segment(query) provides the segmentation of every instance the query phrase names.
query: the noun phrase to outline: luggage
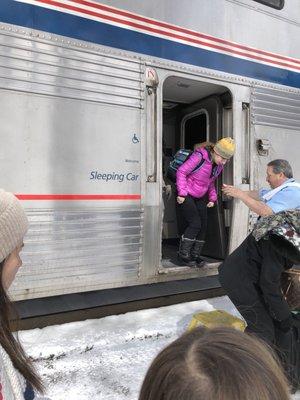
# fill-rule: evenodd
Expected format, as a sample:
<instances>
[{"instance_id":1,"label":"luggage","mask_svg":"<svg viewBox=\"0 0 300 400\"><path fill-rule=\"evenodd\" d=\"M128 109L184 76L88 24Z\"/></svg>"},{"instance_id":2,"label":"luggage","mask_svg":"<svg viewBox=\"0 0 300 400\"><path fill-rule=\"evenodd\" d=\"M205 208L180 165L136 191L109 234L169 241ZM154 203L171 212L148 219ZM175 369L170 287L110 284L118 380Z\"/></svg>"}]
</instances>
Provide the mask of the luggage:
<instances>
[{"instance_id":1,"label":"luggage","mask_svg":"<svg viewBox=\"0 0 300 400\"><path fill-rule=\"evenodd\" d=\"M244 321L237 317L233 316L225 311L221 310L215 310L208 312L201 312L193 315L192 319L188 327L188 331L192 330L198 326L204 326L208 328L212 328L220 326L231 327L243 331L245 330L246 324Z\"/></svg>"},{"instance_id":2,"label":"luggage","mask_svg":"<svg viewBox=\"0 0 300 400\"><path fill-rule=\"evenodd\" d=\"M281 284L282 291L285 298L291 310L300 310L300 272L299 265L294 265L292 268L282 273Z\"/></svg>"}]
</instances>

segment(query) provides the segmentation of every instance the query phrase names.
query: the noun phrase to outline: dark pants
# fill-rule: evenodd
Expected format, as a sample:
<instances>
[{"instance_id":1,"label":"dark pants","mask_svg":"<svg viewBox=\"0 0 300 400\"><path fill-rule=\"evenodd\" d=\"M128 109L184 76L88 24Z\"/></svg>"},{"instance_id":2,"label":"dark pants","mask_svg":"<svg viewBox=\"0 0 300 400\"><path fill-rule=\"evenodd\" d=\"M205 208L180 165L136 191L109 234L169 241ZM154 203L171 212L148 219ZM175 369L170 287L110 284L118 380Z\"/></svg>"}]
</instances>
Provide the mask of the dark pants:
<instances>
[{"instance_id":1,"label":"dark pants","mask_svg":"<svg viewBox=\"0 0 300 400\"><path fill-rule=\"evenodd\" d=\"M184 237L191 239L205 240L205 238L207 227L207 201L204 199L197 199L190 196L187 196L184 202L178 206L181 215L184 219L187 225L183 233Z\"/></svg>"},{"instance_id":2,"label":"dark pants","mask_svg":"<svg viewBox=\"0 0 300 400\"><path fill-rule=\"evenodd\" d=\"M290 311L281 291L281 275L284 270L290 267L286 259L274 250L269 240L260 239L257 243L251 233L244 241L219 267L219 279L222 286L230 299L247 322L247 331L255 333L270 344L274 343L276 321L282 321L290 316Z\"/></svg>"}]
</instances>

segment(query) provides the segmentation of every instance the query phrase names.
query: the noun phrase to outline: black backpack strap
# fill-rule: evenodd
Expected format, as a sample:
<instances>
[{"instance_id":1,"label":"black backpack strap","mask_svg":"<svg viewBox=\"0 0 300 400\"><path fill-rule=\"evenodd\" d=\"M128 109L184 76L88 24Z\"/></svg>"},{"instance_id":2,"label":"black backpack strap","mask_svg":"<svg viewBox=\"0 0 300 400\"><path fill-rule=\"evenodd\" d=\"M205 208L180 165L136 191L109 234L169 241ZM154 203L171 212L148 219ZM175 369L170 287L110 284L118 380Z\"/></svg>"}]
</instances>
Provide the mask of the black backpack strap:
<instances>
[{"instance_id":1,"label":"black backpack strap","mask_svg":"<svg viewBox=\"0 0 300 400\"><path fill-rule=\"evenodd\" d=\"M200 168L201 170L201 168L205 162L205 159L202 153L198 152L196 152L200 154L201 158L201 159L198 165L194 168L190 174L191 174L199 170Z\"/></svg>"}]
</instances>

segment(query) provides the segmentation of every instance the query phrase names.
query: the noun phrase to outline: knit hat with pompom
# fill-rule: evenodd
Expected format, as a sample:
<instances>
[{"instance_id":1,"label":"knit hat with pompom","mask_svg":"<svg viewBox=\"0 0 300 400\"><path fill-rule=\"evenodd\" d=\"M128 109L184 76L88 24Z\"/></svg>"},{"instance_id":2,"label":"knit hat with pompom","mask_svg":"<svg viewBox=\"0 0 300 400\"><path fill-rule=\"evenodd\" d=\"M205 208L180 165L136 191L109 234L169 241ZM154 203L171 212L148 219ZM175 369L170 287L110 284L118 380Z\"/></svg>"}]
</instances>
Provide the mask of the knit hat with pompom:
<instances>
[{"instance_id":1,"label":"knit hat with pompom","mask_svg":"<svg viewBox=\"0 0 300 400\"><path fill-rule=\"evenodd\" d=\"M233 139L229 137L226 137L221 139L215 144L214 149L214 151L220 156L223 158L228 159L232 157L235 151L235 144Z\"/></svg>"}]
</instances>

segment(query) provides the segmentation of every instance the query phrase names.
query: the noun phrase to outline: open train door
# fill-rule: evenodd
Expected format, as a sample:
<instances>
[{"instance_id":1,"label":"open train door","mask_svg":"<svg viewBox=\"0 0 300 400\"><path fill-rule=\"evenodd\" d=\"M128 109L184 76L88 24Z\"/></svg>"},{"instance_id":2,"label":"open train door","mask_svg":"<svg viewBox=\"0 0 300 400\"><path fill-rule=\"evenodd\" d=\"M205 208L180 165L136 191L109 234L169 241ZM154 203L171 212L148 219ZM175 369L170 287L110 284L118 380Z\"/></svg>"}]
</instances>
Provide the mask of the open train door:
<instances>
[{"instance_id":1,"label":"open train door","mask_svg":"<svg viewBox=\"0 0 300 400\"><path fill-rule=\"evenodd\" d=\"M163 156L168 164L176 152L181 148L193 150L195 144L209 141L214 143L224 136L232 136L232 96L227 87L215 83L191 79L180 76L169 76L163 83ZM208 209L208 226L203 254L209 261L224 259L227 253L229 230L225 225L225 212L221 189L222 182L232 183L232 163L227 164L221 178L216 181L219 197L215 207ZM173 184L172 198L164 203L163 237L162 239L163 259L176 259L179 239L185 228L185 221L176 204L176 188ZM163 161L163 176L167 172Z\"/></svg>"},{"instance_id":2,"label":"open train door","mask_svg":"<svg viewBox=\"0 0 300 400\"><path fill-rule=\"evenodd\" d=\"M223 104L220 97L214 94L182 109L180 116L180 148L184 148L193 149L194 145L198 143L207 141L215 143L221 138L223 133L222 122L223 114ZM222 179L218 179L216 183L218 187L218 192L219 196L218 201L213 208L208 209L208 224L206 236L206 242L203 251L203 255L216 259L221 259L225 258L227 247L227 237L225 229L223 207L220 188Z\"/></svg>"},{"instance_id":3,"label":"open train door","mask_svg":"<svg viewBox=\"0 0 300 400\"><path fill-rule=\"evenodd\" d=\"M258 87L254 87L251 96L250 110L251 120L251 162L251 179L253 188L268 187L266 180L266 169L267 165L271 160L278 159L285 159L289 161L292 167L295 179L300 180L300 160L299 156L300 140L300 118L299 114L300 98L299 94L288 91Z\"/></svg>"}]
</instances>

